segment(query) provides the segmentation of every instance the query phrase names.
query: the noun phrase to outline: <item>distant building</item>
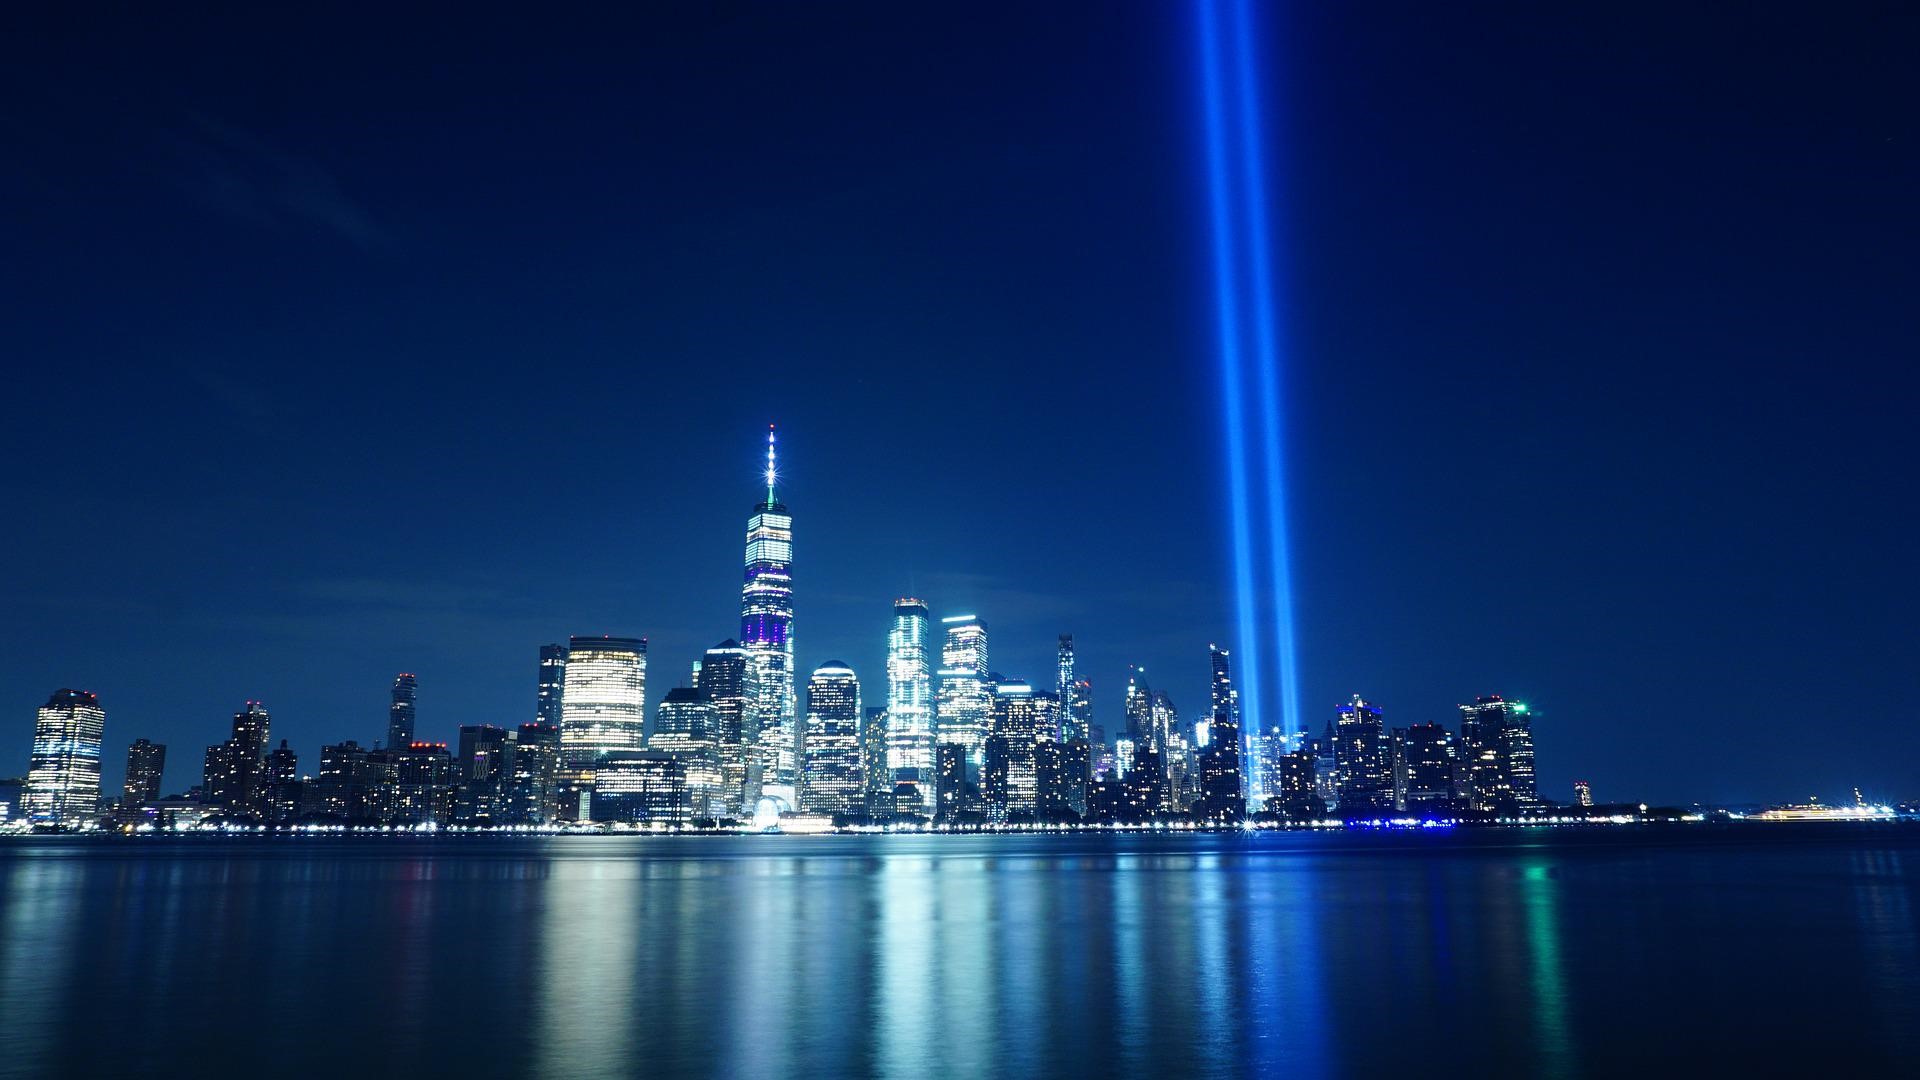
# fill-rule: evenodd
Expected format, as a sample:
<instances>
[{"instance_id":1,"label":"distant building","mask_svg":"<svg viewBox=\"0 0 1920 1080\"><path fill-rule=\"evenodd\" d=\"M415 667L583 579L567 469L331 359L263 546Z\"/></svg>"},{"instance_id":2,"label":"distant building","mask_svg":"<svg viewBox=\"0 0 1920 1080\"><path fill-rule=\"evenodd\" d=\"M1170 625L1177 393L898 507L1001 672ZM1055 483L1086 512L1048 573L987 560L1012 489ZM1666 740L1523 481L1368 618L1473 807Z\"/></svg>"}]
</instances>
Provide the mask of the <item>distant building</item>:
<instances>
[{"instance_id":1,"label":"distant building","mask_svg":"<svg viewBox=\"0 0 1920 1080\"><path fill-rule=\"evenodd\" d=\"M537 676L535 722L552 726L557 732L564 719L564 691L567 656L566 646L555 643L540 646Z\"/></svg>"},{"instance_id":2,"label":"distant building","mask_svg":"<svg viewBox=\"0 0 1920 1080\"><path fill-rule=\"evenodd\" d=\"M937 748L935 781L936 795L935 821L944 824L954 823L970 809L967 751L961 744L942 744Z\"/></svg>"},{"instance_id":3,"label":"distant building","mask_svg":"<svg viewBox=\"0 0 1920 1080\"><path fill-rule=\"evenodd\" d=\"M1199 756L1200 817L1206 822L1218 825L1237 824L1246 818L1238 705L1228 678L1224 694L1221 683L1225 677L1226 651L1215 649L1215 712L1209 725L1209 743Z\"/></svg>"},{"instance_id":4,"label":"distant building","mask_svg":"<svg viewBox=\"0 0 1920 1080\"><path fill-rule=\"evenodd\" d=\"M888 731L888 709L881 707L869 707L865 710L860 735L864 811L872 818L883 819L890 817L894 785L889 760Z\"/></svg>"},{"instance_id":5,"label":"distant building","mask_svg":"<svg viewBox=\"0 0 1920 1080\"><path fill-rule=\"evenodd\" d=\"M677 826L687 823L693 817L686 789L684 765L672 753L623 751L606 754L595 766L591 810L592 821L598 822L631 823Z\"/></svg>"},{"instance_id":6,"label":"distant building","mask_svg":"<svg viewBox=\"0 0 1920 1080\"><path fill-rule=\"evenodd\" d=\"M388 749L398 749L409 745L416 739L416 705L417 683L415 675L408 673L401 673L394 678L390 693L389 722L386 745Z\"/></svg>"},{"instance_id":7,"label":"distant building","mask_svg":"<svg viewBox=\"0 0 1920 1080\"><path fill-rule=\"evenodd\" d=\"M512 775L505 818L508 823L522 825L543 825L555 820L559 788L560 756L558 726L540 722L519 725L512 761Z\"/></svg>"},{"instance_id":8,"label":"distant building","mask_svg":"<svg viewBox=\"0 0 1920 1080\"><path fill-rule=\"evenodd\" d=\"M1397 810L1412 813L1435 813L1452 808L1457 787L1457 751L1452 733L1438 723L1426 723L1395 730L1392 742L1393 753L1394 805Z\"/></svg>"},{"instance_id":9,"label":"distant building","mask_svg":"<svg viewBox=\"0 0 1920 1080\"><path fill-rule=\"evenodd\" d=\"M1339 708L1336 722L1334 752L1339 803L1342 813L1391 810L1393 802L1390 758L1381 710L1355 694L1350 703Z\"/></svg>"},{"instance_id":10,"label":"distant building","mask_svg":"<svg viewBox=\"0 0 1920 1080\"><path fill-rule=\"evenodd\" d=\"M1268 809L1294 820L1317 820L1326 813L1327 805L1322 795L1317 775L1318 757L1312 749L1304 747L1282 755L1278 762L1278 792L1269 802Z\"/></svg>"},{"instance_id":11,"label":"distant building","mask_svg":"<svg viewBox=\"0 0 1920 1080\"><path fill-rule=\"evenodd\" d=\"M230 739L208 748L203 760L202 801L214 812L241 819L258 819L265 816L267 795L265 766L270 727L270 716L263 703L249 700L233 717Z\"/></svg>"},{"instance_id":12,"label":"distant building","mask_svg":"<svg viewBox=\"0 0 1920 1080\"><path fill-rule=\"evenodd\" d=\"M517 733L495 725L463 725L459 728L453 775L454 795L452 817L456 821L484 823L502 822L508 817L511 798L513 759L517 750Z\"/></svg>"},{"instance_id":13,"label":"distant building","mask_svg":"<svg viewBox=\"0 0 1920 1080\"><path fill-rule=\"evenodd\" d=\"M941 620L944 635L936 705L936 728L939 743L961 745L967 749L970 763L977 768L981 763L985 739L991 726L994 706L994 692L988 664L988 638L986 625L973 614L946 617Z\"/></svg>"},{"instance_id":14,"label":"distant building","mask_svg":"<svg viewBox=\"0 0 1920 1080\"><path fill-rule=\"evenodd\" d=\"M66 829L92 826L99 816L101 743L105 716L94 693L61 688L37 712L28 776L22 795L28 820L38 826Z\"/></svg>"},{"instance_id":15,"label":"distant building","mask_svg":"<svg viewBox=\"0 0 1920 1080\"><path fill-rule=\"evenodd\" d=\"M777 499L774 432L768 428L765 499L752 509L746 537L740 644L747 651L757 730L750 736L757 749L758 764L766 783L789 786L796 782L798 770L796 734L797 714L792 627L794 614L792 566L793 554L793 520L787 508Z\"/></svg>"},{"instance_id":16,"label":"distant building","mask_svg":"<svg viewBox=\"0 0 1920 1080\"><path fill-rule=\"evenodd\" d=\"M1039 740L1041 705L1031 686L1023 681L1005 679L994 688L991 734L1002 739L1004 791L996 795L991 779L984 784L990 814L998 807L1009 820L1030 820L1038 811L1038 789L1035 753Z\"/></svg>"},{"instance_id":17,"label":"distant building","mask_svg":"<svg viewBox=\"0 0 1920 1080\"><path fill-rule=\"evenodd\" d=\"M1063 703L1064 714L1062 727L1068 732L1068 740L1077 737L1085 740L1092 746L1098 748L1104 747L1105 739L1104 730L1093 723L1092 685L1087 679L1076 679Z\"/></svg>"},{"instance_id":18,"label":"distant building","mask_svg":"<svg viewBox=\"0 0 1920 1080\"><path fill-rule=\"evenodd\" d=\"M600 756L608 753L641 750L645 739L645 691L648 647L645 638L577 637L570 638L563 696L561 735L562 764L570 770L590 769Z\"/></svg>"},{"instance_id":19,"label":"distant building","mask_svg":"<svg viewBox=\"0 0 1920 1080\"><path fill-rule=\"evenodd\" d=\"M886 729L888 749L886 765L888 784L913 783L925 801L933 799L936 737L932 671L929 652L930 620L926 602L909 597L895 600L892 625L888 635Z\"/></svg>"},{"instance_id":20,"label":"distant building","mask_svg":"<svg viewBox=\"0 0 1920 1080\"><path fill-rule=\"evenodd\" d=\"M128 746L122 802L123 807L130 810L154 806L160 798L166 757L166 746L141 737Z\"/></svg>"},{"instance_id":21,"label":"distant building","mask_svg":"<svg viewBox=\"0 0 1920 1080\"><path fill-rule=\"evenodd\" d=\"M730 638L703 653L696 685L710 699L716 714L723 794L731 814L744 814L758 796L758 776L753 777L753 787L748 790L758 721L754 710L757 697L748 651Z\"/></svg>"},{"instance_id":22,"label":"distant building","mask_svg":"<svg viewBox=\"0 0 1920 1080\"><path fill-rule=\"evenodd\" d=\"M842 661L831 661L816 668L808 681L806 722L804 732L804 773L800 793L800 809L811 814L859 814L865 805L860 763L859 724L863 708L859 683L853 670Z\"/></svg>"},{"instance_id":23,"label":"distant building","mask_svg":"<svg viewBox=\"0 0 1920 1080\"><path fill-rule=\"evenodd\" d=\"M1078 681L1076 677L1076 658L1072 634L1060 634L1058 640L1055 695L1060 707L1061 740L1086 739L1089 734L1084 722L1085 718L1074 710L1074 693Z\"/></svg>"},{"instance_id":24,"label":"distant building","mask_svg":"<svg viewBox=\"0 0 1920 1080\"><path fill-rule=\"evenodd\" d=\"M1534 756L1528 708L1523 704L1510 702L1495 694L1476 698L1473 704L1460 706L1462 717L1460 739L1465 776L1464 795L1469 808L1478 812L1504 814L1530 809L1540 805L1535 791Z\"/></svg>"},{"instance_id":25,"label":"distant building","mask_svg":"<svg viewBox=\"0 0 1920 1080\"><path fill-rule=\"evenodd\" d=\"M393 823L400 826L443 825L453 820L456 769L454 759L445 743L416 742L402 749L385 751L394 768Z\"/></svg>"},{"instance_id":26,"label":"distant building","mask_svg":"<svg viewBox=\"0 0 1920 1080\"><path fill-rule=\"evenodd\" d=\"M1591 787L1588 781L1582 780L1576 780L1573 785L1576 804L1582 807L1592 807L1593 801Z\"/></svg>"}]
</instances>

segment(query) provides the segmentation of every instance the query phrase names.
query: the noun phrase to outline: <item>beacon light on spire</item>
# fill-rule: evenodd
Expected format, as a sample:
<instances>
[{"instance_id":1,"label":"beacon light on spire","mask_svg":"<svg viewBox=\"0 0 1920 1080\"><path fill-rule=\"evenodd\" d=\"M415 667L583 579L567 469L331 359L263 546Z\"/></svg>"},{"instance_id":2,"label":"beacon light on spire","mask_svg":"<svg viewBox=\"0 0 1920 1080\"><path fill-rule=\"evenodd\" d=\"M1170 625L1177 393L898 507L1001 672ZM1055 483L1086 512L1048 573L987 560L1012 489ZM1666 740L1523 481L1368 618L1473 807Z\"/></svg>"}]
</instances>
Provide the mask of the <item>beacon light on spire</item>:
<instances>
[{"instance_id":1,"label":"beacon light on spire","mask_svg":"<svg viewBox=\"0 0 1920 1080\"><path fill-rule=\"evenodd\" d=\"M766 457L765 480L768 490L768 501L772 503L774 496L774 490L777 478L775 443L775 428L774 424L769 424L767 439L767 452Z\"/></svg>"}]
</instances>

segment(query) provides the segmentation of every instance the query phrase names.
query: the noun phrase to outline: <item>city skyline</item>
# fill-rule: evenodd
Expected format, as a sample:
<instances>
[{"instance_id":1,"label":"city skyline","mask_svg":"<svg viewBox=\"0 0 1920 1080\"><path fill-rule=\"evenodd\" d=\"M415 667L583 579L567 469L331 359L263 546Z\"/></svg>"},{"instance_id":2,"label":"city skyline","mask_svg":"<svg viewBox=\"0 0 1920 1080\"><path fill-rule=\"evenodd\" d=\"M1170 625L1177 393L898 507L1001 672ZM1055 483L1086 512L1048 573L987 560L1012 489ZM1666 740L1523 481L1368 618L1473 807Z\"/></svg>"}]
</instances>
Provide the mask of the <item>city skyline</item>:
<instances>
[{"instance_id":1,"label":"city skyline","mask_svg":"<svg viewBox=\"0 0 1920 1080\"><path fill-rule=\"evenodd\" d=\"M1541 788L1537 781L1532 708L1496 693L1459 703L1457 731L1423 716L1402 727L1359 693L1294 731L1243 732L1241 696L1228 647L1207 643L1207 698L1187 709L1150 683L1145 665L1130 665L1113 726L1075 712L1087 706L1072 632L1055 635L1052 690L1036 694L1030 680L995 669L987 621L974 612L933 618L924 599L896 598L885 637L884 709L862 709L859 670L841 660L824 661L804 680L794 680L793 515L779 497L773 427L769 426L762 480L766 489L748 522L740 631L760 648L723 640L687 662L674 686L647 697L648 641L645 636L570 635L566 646L537 645L527 687L533 729L544 723L555 748L555 799L566 802L567 772L617 767L626 799L658 782L690 793L694 815L746 818L762 793L776 795L790 812L871 815L871 793L897 785L885 813L918 813L937 823L953 816L940 802L941 750L962 753L969 798L1023 818L1067 803L1058 749L1101 732L1077 760L1074 812L1091 814L1102 779L1114 783L1107 796L1134 807L1142 797L1168 806L1184 790L1205 819L1223 823L1289 801L1288 752L1318 759L1318 789L1340 813L1505 812L1562 804L1592 806L1592 784L1576 762L1566 792ZM101 766L116 757L101 735L105 714L94 693L62 688L38 712L26 810L66 823L83 816L67 789L70 774L107 801L123 781ZM273 756L267 706L251 698L233 718L232 738L207 747L199 797L209 806L271 806L270 784L314 778L295 769L298 753L283 739ZM385 740L371 740L371 750L445 749L450 740L417 728L418 675L403 671L390 681ZM510 739L514 725L482 721L456 725L460 752L447 766L487 774L495 751L475 750L475 739ZM124 782L127 793L178 794L163 784L167 746L141 734L126 750L127 767L143 759L140 783ZM1127 776L1146 762L1162 774L1159 794L1136 794ZM675 759L673 776L632 779L663 756ZM868 727L878 723L872 737L885 777L869 776ZM1210 736L1233 732L1230 758ZM1643 802L1642 794L1620 790L1613 802ZM403 789L409 758L398 763Z\"/></svg>"},{"instance_id":2,"label":"city skyline","mask_svg":"<svg viewBox=\"0 0 1920 1080\"><path fill-rule=\"evenodd\" d=\"M428 77L416 57L447 47L435 22L402 12L374 39L301 11L130 27L40 10L46 46L19 58L15 162L0 186L16 207L7 341L25 408L0 430L16 527L0 542L0 696L26 712L62 685L99 692L118 730L191 747L251 697L304 754L349 728L377 737L395 672L418 672L422 725L520 724L525 647L581 634L644 634L670 686L693 655L735 634L714 615L738 604L740 528L761 463L752 432L779 422L801 553L796 674L844 658L877 701L886 603L907 595L991 625L996 667L1048 687L1056 635L1069 632L1103 718L1136 663L1185 710L1206 699L1194 643L1237 643L1191 27L1183 9L1120 4L1103 20L1000 9L625 13L504 70L527 28L476 19L459 69ZM1456 704L1499 691L1542 709L1542 789L1580 779L1661 799L1764 800L1920 785L1920 732L1878 718L1920 694L1903 651L1915 595L1901 528L1838 528L1842 508L1911 506L1913 430L1899 410L1915 282L1902 249L1913 163L1905 66L1843 59L1889 55L1884 34L1757 13L1751 48L1729 49L1712 13L1282 9L1264 23L1268 167L1288 335L1285 379L1301 702L1310 726L1357 693L1404 721L1453 723ZM1808 723L1859 758L1795 746ZM4 724L0 757L25 761L30 733Z\"/></svg>"}]
</instances>

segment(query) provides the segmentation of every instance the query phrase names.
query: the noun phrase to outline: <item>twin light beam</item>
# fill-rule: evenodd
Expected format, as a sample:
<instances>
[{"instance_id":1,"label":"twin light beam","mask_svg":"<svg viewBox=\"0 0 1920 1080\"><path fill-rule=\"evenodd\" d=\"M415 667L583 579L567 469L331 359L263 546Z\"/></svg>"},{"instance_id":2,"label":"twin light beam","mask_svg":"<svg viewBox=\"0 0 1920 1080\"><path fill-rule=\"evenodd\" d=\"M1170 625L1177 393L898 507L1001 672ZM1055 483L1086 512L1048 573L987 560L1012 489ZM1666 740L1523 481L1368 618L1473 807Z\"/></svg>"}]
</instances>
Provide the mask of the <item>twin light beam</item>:
<instances>
[{"instance_id":1,"label":"twin light beam","mask_svg":"<svg viewBox=\"0 0 1920 1080\"><path fill-rule=\"evenodd\" d=\"M1205 149L1216 340L1221 377L1238 641L1235 672L1241 694L1243 734L1254 737L1267 728L1289 733L1301 729L1283 455L1285 431L1279 376L1282 355L1270 226L1258 86L1260 81L1251 0L1194 0ZM1265 764L1256 753L1247 763L1257 792Z\"/></svg>"}]
</instances>

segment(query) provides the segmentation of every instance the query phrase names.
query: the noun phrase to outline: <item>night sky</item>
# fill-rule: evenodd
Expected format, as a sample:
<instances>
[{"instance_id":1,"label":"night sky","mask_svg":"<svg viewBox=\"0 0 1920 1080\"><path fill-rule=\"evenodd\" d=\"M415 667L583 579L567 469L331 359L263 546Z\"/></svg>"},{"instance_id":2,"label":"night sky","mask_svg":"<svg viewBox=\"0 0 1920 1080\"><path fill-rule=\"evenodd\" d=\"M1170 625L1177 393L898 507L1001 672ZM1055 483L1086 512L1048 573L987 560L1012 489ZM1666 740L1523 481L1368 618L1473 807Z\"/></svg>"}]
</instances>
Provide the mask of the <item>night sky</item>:
<instances>
[{"instance_id":1,"label":"night sky","mask_svg":"<svg viewBox=\"0 0 1920 1080\"><path fill-rule=\"evenodd\" d=\"M897 594L988 620L995 669L1050 685L1055 635L1074 632L1099 723L1118 728L1126 663L1139 661L1189 716L1204 704L1209 641L1231 644L1232 615L1190 23L1178 4L774 5L608 11L11 9L0 22L0 355L7 357L0 585L0 776L25 774L34 709L62 685L101 694L111 794L133 737L169 743L168 791L187 788L242 700L263 699L311 772L322 741L382 738L391 675L418 673L422 735L532 719L536 647L578 633L648 636L652 702L738 625L741 547L766 423L778 422L795 531L799 669L844 658L884 704L883 641ZM1915 550L1920 39L1912 9L1373 4L1270 8L1263 46L1289 315L1290 462L1303 694L1315 729L1353 692L1379 702L1390 724L1456 720L1455 704L1495 690L1534 705L1542 794L1565 799L1579 776L1606 802L1920 796Z\"/></svg>"}]
</instances>

